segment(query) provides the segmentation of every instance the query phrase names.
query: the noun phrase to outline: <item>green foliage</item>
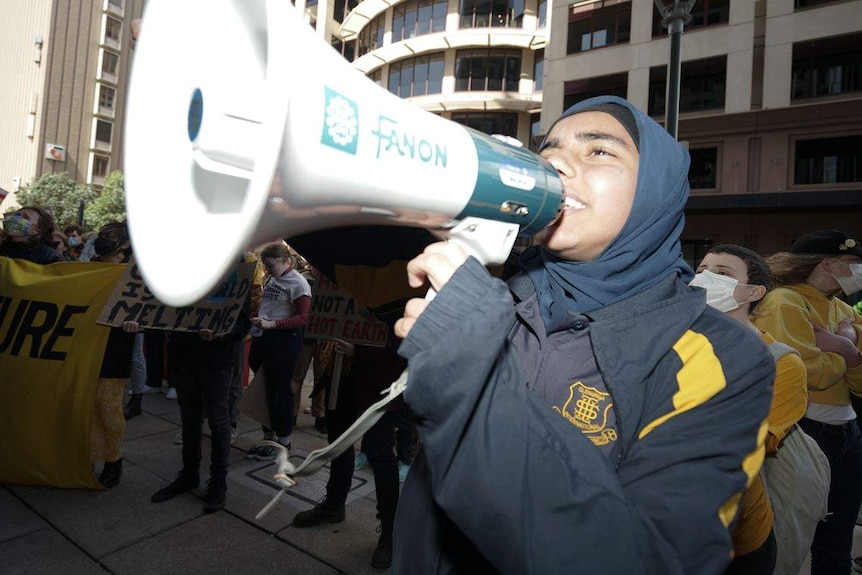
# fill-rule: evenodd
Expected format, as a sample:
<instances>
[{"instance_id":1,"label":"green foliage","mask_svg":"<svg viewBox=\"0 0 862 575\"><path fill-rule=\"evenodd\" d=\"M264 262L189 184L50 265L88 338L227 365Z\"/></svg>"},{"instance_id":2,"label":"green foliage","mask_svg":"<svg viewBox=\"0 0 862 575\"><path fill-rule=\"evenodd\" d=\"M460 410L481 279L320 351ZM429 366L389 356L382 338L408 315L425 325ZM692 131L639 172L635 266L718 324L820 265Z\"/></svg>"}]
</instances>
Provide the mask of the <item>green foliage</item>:
<instances>
[{"instance_id":1,"label":"green foliage","mask_svg":"<svg viewBox=\"0 0 862 575\"><path fill-rule=\"evenodd\" d=\"M105 224L114 221L121 221L126 219L124 192L124 177L121 171L113 171L106 179L101 194L85 208L84 214L86 227L97 230Z\"/></svg>"},{"instance_id":2,"label":"green foliage","mask_svg":"<svg viewBox=\"0 0 862 575\"><path fill-rule=\"evenodd\" d=\"M96 198L98 193L88 185L77 184L67 172L61 173L47 173L36 179L18 192L18 201L22 206L37 205L50 208L53 213L58 229L62 230L67 225L78 224L80 206L83 202L85 206Z\"/></svg>"}]
</instances>

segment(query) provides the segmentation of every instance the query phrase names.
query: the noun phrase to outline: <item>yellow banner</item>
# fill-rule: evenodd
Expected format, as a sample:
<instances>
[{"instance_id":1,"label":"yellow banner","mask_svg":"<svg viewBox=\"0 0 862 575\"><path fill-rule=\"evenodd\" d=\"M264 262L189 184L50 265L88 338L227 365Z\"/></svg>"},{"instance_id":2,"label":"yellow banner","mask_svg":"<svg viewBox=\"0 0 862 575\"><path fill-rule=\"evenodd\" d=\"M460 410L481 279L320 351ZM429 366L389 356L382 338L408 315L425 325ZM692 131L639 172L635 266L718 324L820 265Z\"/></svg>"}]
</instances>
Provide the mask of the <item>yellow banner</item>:
<instances>
[{"instance_id":1,"label":"yellow banner","mask_svg":"<svg viewBox=\"0 0 862 575\"><path fill-rule=\"evenodd\" d=\"M0 483L101 488L90 466L90 421L95 389L110 328L96 324L96 320L126 266L114 264L72 262L43 265L0 257L0 463Z\"/></svg>"}]
</instances>

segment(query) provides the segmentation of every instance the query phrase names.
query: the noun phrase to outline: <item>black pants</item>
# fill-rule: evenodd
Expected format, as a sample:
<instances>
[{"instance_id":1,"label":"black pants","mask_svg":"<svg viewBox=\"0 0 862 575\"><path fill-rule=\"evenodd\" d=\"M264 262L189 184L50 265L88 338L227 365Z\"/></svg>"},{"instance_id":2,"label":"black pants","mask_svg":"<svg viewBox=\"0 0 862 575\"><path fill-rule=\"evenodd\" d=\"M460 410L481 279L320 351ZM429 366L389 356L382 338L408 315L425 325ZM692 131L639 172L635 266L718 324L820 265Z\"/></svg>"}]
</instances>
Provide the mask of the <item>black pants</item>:
<instances>
[{"instance_id":1,"label":"black pants","mask_svg":"<svg viewBox=\"0 0 862 575\"><path fill-rule=\"evenodd\" d=\"M144 331L144 352L147 376L146 385L150 387L161 388L164 362L164 358L165 332L161 330L149 329Z\"/></svg>"},{"instance_id":2,"label":"black pants","mask_svg":"<svg viewBox=\"0 0 862 575\"><path fill-rule=\"evenodd\" d=\"M399 496L399 483L397 459L395 453L395 428L397 420L397 412L386 412L383 416L363 437L362 445L373 471L375 483L378 512L381 520L383 537L392 537L395 514ZM336 508L344 506L351 485L354 468L354 449L348 448L344 453L334 459L331 463L330 477L326 488L326 507ZM356 419L358 415L355 396L355 386L348 376L340 382L336 409L326 411L329 442L332 442L346 430Z\"/></svg>"},{"instance_id":3,"label":"black pants","mask_svg":"<svg viewBox=\"0 0 862 575\"><path fill-rule=\"evenodd\" d=\"M211 462L210 471L212 477L224 477L228 472L231 432L229 406L229 391L237 354L235 348L241 344L237 341L217 341L213 342L202 342L194 347L180 346L170 346L169 351L171 358L169 374L172 385L177 389L177 398L181 413L183 446L182 450L183 468L189 471L198 471L201 463L202 422L205 412L211 433ZM212 346L203 352L202 346Z\"/></svg>"},{"instance_id":4,"label":"black pants","mask_svg":"<svg viewBox=\"0 0 862 575\"><path fill-rule=\"evenodd\" d=\"M828 517L817 525L811 551L811 575L836 574L848 575L851 569L851 551L856 518L862 501L862 436L855 420L842 425L830 425L803 418L799 422L800 428L817 442L829 461L832 474L828 502Z\"/></svg>"},{"instance_id":5,"label":"black pants","mask_svg":"<svg viewBox=\"0 0 862 575\"><path fill-rule=\"evenodd\" d=\"M777 557L777 544L773 530L770 530L769 536L760 547L749 553L735 557L728 568L725 570L724 575L772 575L775 568Z\"/></svg>"},{"instance_id":6,"label":"black pants","mask_svg":"<svg viewBox=\"0 0 862 575\"><path fill-rule=\"evenodd\" d=\"M292 378L302 345L301 330L284 330L272 329L263 331L262 335L253 338L249 355L249 366L255 372L263 368L266 387L266 396L272 427L278 437L288 437L293 430L294 410L294 396L291 386ZM265 432L271 431L264 426Z\"/></svg>"},{"instance_id":7,"label":"black pants","mask_svg":"<svg viewBox=\"0 0 862 575\"><path fill-rule=\"evenodd\" d=\"M243 384L244 375L248 369L245 358L245 342L241 342L236 347L236 359L235 368L231 378L229 396L229 410L231 426L236 429L240 418L239 401L244 391Z\"/></svg>"}]
</instances>

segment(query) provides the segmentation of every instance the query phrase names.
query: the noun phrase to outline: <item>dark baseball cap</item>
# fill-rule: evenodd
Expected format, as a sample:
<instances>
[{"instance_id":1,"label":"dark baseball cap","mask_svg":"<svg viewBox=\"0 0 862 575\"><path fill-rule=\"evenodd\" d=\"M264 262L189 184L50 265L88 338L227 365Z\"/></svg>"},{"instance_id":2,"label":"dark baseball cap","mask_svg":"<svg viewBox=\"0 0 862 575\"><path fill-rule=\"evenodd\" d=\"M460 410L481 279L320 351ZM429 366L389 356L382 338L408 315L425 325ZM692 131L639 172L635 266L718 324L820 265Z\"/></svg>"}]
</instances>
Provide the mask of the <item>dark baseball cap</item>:
<instances>
[{"instance_id":1,"label":"dark baseball cap","mask_svg":"<svg viewBox=\"0 0 862 575\"><path fill-rule=\"evenodd\" d=\"M799 237L791 246L790 252L796 254L817 254L838 256L843 255L852 255L862 257L862 244L847 233L836 230L818 230Z\"/></svg>"}]
</instances>

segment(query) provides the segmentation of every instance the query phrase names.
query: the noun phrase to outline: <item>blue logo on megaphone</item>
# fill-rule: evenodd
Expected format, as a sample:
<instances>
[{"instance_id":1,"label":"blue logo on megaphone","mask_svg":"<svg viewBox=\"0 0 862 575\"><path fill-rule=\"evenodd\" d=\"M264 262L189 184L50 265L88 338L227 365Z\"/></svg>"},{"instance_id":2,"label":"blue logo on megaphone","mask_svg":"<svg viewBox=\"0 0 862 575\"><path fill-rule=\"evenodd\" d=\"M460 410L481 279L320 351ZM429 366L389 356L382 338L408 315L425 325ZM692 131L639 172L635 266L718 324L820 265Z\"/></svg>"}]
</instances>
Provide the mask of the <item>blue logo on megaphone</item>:
<instances>
[{"instance_id":1,"label":"blue logo on megaphone","mask_svg":"<svg viewBox=\"0 0 862 575\"><path fill-rule=\"evenodd\" d=\"M325 113L323 131L321 139L322 144L341 150L352 155L356 155L358 142L358 107L355 102L325 86Z\"/></svg>"}]
</instances>

